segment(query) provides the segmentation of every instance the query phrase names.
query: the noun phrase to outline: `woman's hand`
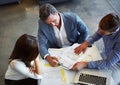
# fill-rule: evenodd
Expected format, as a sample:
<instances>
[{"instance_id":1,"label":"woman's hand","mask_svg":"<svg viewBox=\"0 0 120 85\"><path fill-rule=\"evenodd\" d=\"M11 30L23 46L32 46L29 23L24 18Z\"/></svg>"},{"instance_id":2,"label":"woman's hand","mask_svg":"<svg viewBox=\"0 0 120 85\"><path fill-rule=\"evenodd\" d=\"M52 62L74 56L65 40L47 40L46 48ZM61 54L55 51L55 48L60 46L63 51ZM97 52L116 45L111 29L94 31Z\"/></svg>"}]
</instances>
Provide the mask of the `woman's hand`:
<instances>
[{"instance_id":1,"label":"woman's hand","mask_svg":"<svg viewBox=\"0 0 120 85\"><path fill-rule=\"evenodd\" d=\"M34 67L30 67L29 70L31 73L36 73L35 70L35 68Z\"/></svg>"},{"instance_id":2,"label":"woman's hand","mask_svg":"<svg viewBox=\"0 0 120 85\"><path fill-rule=\"evenodd\" d=\"M40 60L38 55L37 57L34 61L34 67L33 71L35 68L35 73L40 74L41 73L40 70Z\"/></svg>"}]
</instances>

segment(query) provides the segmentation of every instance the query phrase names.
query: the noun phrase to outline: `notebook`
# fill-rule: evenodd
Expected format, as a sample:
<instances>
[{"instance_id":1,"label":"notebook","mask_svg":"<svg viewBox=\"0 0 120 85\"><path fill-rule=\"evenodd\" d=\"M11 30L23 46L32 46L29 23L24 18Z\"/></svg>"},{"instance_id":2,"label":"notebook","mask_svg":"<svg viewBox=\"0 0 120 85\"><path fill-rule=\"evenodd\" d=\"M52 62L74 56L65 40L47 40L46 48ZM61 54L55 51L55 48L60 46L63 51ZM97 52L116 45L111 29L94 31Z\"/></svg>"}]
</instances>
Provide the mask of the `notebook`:
<instances>
[{"instance_id":1,"label":"notebook","mask_svg":"<svg viewBox=\"0 0 120 85\"><path fill-rule=\"evenodd\" d=\"M104 71L106 70L96 70L84 69L76 73L74 80L75 85L110 85L110 75L108 74L109 72Z\"/></svg>"}]
</instances>

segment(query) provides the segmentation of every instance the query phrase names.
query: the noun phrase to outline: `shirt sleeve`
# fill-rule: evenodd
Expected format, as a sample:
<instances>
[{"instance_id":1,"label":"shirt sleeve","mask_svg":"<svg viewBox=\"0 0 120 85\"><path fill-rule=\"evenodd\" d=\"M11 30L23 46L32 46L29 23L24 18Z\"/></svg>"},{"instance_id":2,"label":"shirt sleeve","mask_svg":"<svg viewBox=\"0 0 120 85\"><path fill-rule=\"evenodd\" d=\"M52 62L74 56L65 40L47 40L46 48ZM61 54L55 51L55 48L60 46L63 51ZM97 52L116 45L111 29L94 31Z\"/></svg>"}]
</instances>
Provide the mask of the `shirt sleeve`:
<instances>
[{"instance_id":1,"label":"shirt sleeve","mask_svg":"<svg viewBox=\"0 0 120 85\"><path fill-rule=\"evenodd\" d=\"M46 54L49 54L48 50L46 44L47 46L47 40L40 28L38 30L38 38L39 46L39 50L40 56L44 59Z\"/></svg>"},{"instance_id":2,"label":"shirt sleeve","mask_svg":"<svg viewBox=\"0 0 120 85\"><path fill-rule=\"evenodd\" d=\"M92 44L101 38L102 38L102 35L98 34L98 32L95 32L92 36L88 37L89 38L85 41L89 42L90 46Z\"/></svg>"},{"instance_id":3,"label":"shirt sleeve","mask_svg":"<svg viewBox=\"0 0 120 85\"><path fill-rule=\"evenodd\" d=\"M44 60L48 55L50 54L46 54L44 57Z\"/></svg>"},{"instance_id":4,"label":"shirt sleeve","mask_svg":"<svg viewBox=\"0 0 120 85\"><path fill-rule=\"evenodd\" d=\"M41 75L30 72L29 68L27 67L26 66L22 61L14 60L10 63L10 66L16 71L22 75L23 75L30 78L37 79L41 79L43 77Z\"/></svg>"},{"instance_id":5,"label":"shirt sleeve","mask_svg":"<svg viewBox=\"0 0 120 85\"><path fill-rule=\"evenodd\" d=\"M103 60L93 61L88 63L88 68L89 68L93 69L91 68L99 69L103 69L114 65L120 61L120 42L117 42L114 46L114 47L111 51L107 56L107 58Z\"/></svg>"}]
</instances>

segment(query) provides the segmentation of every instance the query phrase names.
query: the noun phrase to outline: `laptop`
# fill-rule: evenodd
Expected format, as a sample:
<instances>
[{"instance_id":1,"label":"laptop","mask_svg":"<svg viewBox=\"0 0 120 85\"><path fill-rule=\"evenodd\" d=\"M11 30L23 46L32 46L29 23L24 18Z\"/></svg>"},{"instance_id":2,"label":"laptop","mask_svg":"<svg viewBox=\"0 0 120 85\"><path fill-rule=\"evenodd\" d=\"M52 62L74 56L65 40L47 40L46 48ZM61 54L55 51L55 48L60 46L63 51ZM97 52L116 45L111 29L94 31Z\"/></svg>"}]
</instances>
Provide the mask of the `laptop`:
<instances>
[{"instance_id":1,"label":"laptop","mask_svg":"<svg viewBox=\"0 0 120 85\"><path fill-rule=\"evenodd\" d=\"M77 85L110 85L110 78L111 78L109 74L107 73L109 73L107 70L107 72L104 70L96 70L84 69L76 73L74 80L74 84Z\"/></svg>"}]
</instances>

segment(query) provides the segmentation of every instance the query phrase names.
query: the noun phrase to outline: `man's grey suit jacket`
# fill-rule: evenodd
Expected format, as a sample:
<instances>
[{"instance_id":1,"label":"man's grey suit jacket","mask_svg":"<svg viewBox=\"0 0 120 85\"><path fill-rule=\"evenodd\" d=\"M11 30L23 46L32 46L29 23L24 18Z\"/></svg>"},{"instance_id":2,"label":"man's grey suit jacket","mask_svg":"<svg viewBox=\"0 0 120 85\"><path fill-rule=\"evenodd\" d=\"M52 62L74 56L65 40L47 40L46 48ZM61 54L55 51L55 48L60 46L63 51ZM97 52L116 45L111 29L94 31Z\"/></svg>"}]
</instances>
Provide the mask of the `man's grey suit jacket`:
<instances>
[{"instance_id":1,"label":"man's grey suit jacket","mask_svg":"<svg viewBox=\"0 0 120 85\"><path fill-rule=\"evenodd\" d=\"M62 16L65 29L67 36L68 41L73 44L76 43L82 43L86 38L88 34L88 29L84 22L75 14L73 13L60 13L61 17ZM40 54L43 59L45 55L48 54L49 54L48 49L49 48L58 48L62 47L58 45L55 35L53 27L40 20L39 21L39 26L38 33L39 49Z\"/></svg>"}]
</instances>

